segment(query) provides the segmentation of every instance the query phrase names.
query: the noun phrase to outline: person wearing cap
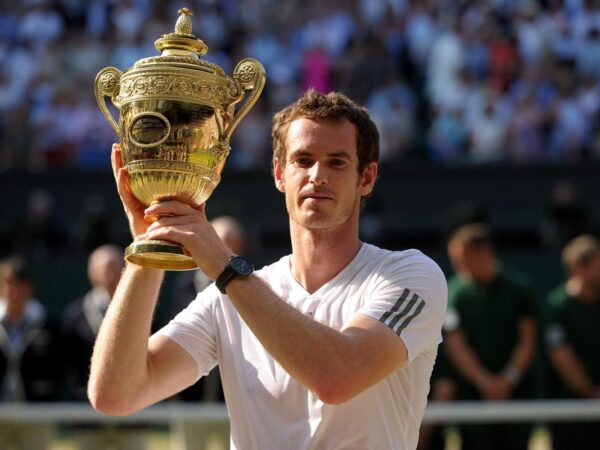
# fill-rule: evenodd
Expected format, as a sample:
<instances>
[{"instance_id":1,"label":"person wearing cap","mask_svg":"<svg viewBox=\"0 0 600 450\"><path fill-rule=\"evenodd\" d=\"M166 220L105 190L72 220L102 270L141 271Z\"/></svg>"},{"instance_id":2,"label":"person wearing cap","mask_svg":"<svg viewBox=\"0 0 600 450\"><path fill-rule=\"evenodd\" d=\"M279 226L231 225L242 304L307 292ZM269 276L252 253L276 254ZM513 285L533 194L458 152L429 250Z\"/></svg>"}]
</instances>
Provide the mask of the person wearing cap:
<instances>
[{"instance_id":1,"label":"person wearing cap","mask_svg":"<svg viewBox=\"0 0 600 450\"><path fill-rule=\"evenodd\" d=\"M548 310L544 333L550 365L547 384L550 396L554 398L593 399L600 399L600 241L597 237L585 234L577 237L567 243L562 253L562 262L567 274L567 280L548 295ZM600 422L596 421L583 422L557 422L551 424L553 450L588 450L597 449L600 444Z\"/></svg>"}]
</instances>

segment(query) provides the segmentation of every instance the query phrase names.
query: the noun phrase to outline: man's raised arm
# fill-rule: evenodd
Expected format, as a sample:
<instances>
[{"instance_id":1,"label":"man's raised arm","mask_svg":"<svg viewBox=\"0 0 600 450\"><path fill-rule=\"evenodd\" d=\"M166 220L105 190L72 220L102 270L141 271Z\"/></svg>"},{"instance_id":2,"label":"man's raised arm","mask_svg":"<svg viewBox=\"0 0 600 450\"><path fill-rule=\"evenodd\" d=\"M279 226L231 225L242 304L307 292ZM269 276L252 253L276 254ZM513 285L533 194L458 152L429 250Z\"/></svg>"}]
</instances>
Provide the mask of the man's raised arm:
<instances>
[{"instance_id":1,"label":"man's raised arm","mask_svg":"<svg viewBox=\"0 0 600 450\"><path fill-rule=\"evenodd\" d=\"M88 390L89 399L95 409L106 414L117 415L129 414L169 396L188 386L194 381L197 370L195 363L186 351L166 337L158 337L149 339L152 319L163 275L161 271L128 265L125 270L119 285L100 329L93 352Z\"/></svg>"},{"instance_id":2,"label":"man's raised arm","mask_svg":"<svg viewBox=\"0 0 600 450\"><path fill-rule=\"evenodd\" d=\"M151 323L163 277L163 271L127 265L98 334L92 358L88 388L88 396L94 408L104 413L116 415L129 414L177 392L194 381L197 371L196 364L186 351L166 337L150 338ZM127 172L123 169L121 150L115 143L111 156L113 170L119 194L134 238L145 233L149 225L144 216L144 207L132 194L129 188Z\"/></svg>"}]
</instances>

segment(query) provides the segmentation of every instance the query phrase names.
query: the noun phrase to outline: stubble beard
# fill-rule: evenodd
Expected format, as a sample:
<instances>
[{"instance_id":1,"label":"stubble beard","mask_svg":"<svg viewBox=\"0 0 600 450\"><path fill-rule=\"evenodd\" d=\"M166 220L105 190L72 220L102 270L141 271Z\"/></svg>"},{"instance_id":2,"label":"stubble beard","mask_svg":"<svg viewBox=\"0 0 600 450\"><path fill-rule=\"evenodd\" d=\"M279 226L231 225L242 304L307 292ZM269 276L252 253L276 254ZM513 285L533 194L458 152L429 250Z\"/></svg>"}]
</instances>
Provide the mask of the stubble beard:
<instances>
[{"instance_id":1,"label":"stubble beard","mask_svg":"<svg viewBox=\"0 0 600 450\"><path fill-rule=\"evenodd\" d=\"M301 227L317 231L320 230L324 231L340 227L352 220L357 210L360 211L360 200L344 207L339 211L336 204L331 208L324 206L318 206L314 208L307 208L301 204L295 204L296 207L292 210L288 204L288 213L291 221Z\"/></svg>"}]
</instances>

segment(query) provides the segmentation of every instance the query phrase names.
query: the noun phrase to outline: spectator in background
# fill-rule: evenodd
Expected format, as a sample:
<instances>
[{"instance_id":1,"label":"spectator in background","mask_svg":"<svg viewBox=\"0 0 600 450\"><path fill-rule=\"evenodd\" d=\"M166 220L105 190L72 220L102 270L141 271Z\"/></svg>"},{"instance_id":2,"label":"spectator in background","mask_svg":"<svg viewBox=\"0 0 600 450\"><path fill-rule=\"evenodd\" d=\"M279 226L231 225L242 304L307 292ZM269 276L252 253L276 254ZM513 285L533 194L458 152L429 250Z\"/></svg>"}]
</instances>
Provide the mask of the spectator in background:
<instances>
[{"instance_id":1,"label":"spectator in background","mask_svg":"<svg viewBox=\"0 0 600 450\"><path fill-rule=\"evenodd\" d=\"M332 89L331 77L332 79L332 70L330 58L321 46L316 45L306 52L302 64L302 73L301 88L302 92L306 91L312 88L321 93L326 94Z\"/></svg>"},{"instance_id":2,"label":"spectator in background","mask_svg":"<svg viewBox=\"0 0 600 450\"><path fill-rule=\"evenodd\" d=\"M33 297L33 281L31 269L21 257L13 257L0 262L0 401L10 403L50 401L57 400L61 383L63 368L61 343L57 325L51 320L42 304ZM4 449L14 447L18 449L37 450L45 450L50 448L55 432L54 425L10 423L0 425L0 448Z\"/></svg>"},{"instance_id":3,"label":"spectator in background","mask_svg":"<svg viewBox=\"0 0 600 450\"><path fill-rule=\"evenodd\" d=\"M176 450L203 450L208 448L211 438L225 437L222 443L225 449L228 445L229 429L228 425L191 423L181 422L176 424L172 434L171 446ZM173 295L173 312L177 314L187 307L189 301L195 298L197 294L209 286L214 280L210 279L200 270L182 272L176 279ZM177 397L186 402L224 402L224 399L218 367L215 367L207 376L203 377L197 382L180 393ZM244 229L238 220L230 216L223 215L214 218L211 222L217 234L234 255L243 255L246 248L246 238Z\"/></svg>"},{"instance_id":4,"label":"spectator in background","mask_svg":"<svg viewBox=\"0 0 600 450\"><path fill-rule=\"evenodd\" d=\"M45 48L58 39L59 39L64 30L64 18L54 7L51 1L47 0L40 0L35 2L31 2L26 12L21 19L19 25L18 36L21 41L29 43L35 52L43 52Z\"/></svg>"},{"instance_id":5,"label":"spectator in background","mask_svg":"<svg viewBox=\"0 0 600 450\"><path fill-rule=\"evenodd\" d=\"M231 152L227 162L238 170L256 169L263 166L263 162L266 154L270 151L270 144L269 125L270 117L265 111L263 105L259 102L246 116L243 121L241 121L232 138L232 146L235 150Z\"/></svg>"},{"instance_id":6,"label":"spectator in background","mask_svg":"<svg viewBox=\"0 0 600 450\"><path fill-rule=\"evenodd\" d=\"M96 336L120 277L124 265L123 252L119 247L109 244L105 244L95 249L90 255L88 261L88 278L92 287L83 297L68 305L63 318L63 326L65 341L62 351L67 357L66 364L67 398L72 401L87 401L86 387L89 374L89 365ZM82 425L74 429L74 438L80 450L94 450L114 447L120 450L136 450L146 448L145 436L139 426L110 426Z\"/></svg>"},{"instance_id":7,"label":"spectator in background","mask_svg":"<svg viewBox=\"0 0 600 450\"><path fill-rule=\"evenodd\" d=\"M495 18L488 23L491 27L491 41L488 48L489 56L489 79L492 86L499 92L505 92L509 86L515 79L519 70L519 56L516 47L516 39L510 28L503 26L499 18Z\"/></svg>"},{"instance_id":8,"label":"spectator in background","mask_svg":"<svg viewBox=\"0 0 600 450\"><path fill-rule=\"evenodd\" d=\"M528 92L516 101L514 114L509 122L510 126L509 130L507 151L511 160L517 163L540 162L544 161L545 157L545 145L543 129L546 117L545 113L541 106L536 100L533 92Z\"/></svg>"},{"instance_id":9,"label":"spectator in background","mask_svg":"<svg viewBox=\"0 0 600 450\"><path fill-rule=\"evenodd\" d=\"M68 390L68 396L70 400L87 401L86 386L89 373L89 363L96 335L117 285L123 265L123 251L114 245L106 244L95 249L89 256L87 273L91 288L86 294L67 306L63 319L63 326L69 358L67 362Z\"/></svg>"},{"instance_id":10,"label":"spectator in background","mask_svg":"<svg viewBox=\"0 0 600 450\"><path fill-rule=\"evenodd\" d=\"M600 239L590 235L582 235L567 243L562 254L562 261L568 275L567 281L549 294L548 301L548 316L545 331L545 336L551 368L548 385L551 396L555 398L573 398L580 399L593 398L600 399ZM553 450L588 450L597 449L600 441L600 422L563 422L551 424L553 446Z\"/></svg>"},{"instance_id":11,"label":"spectator in background","mask_svg":"<svg viewBox=\"0 0 600 450\"><path fill-rule=\"evenodd\" d=\"M475 113L471 116L468 124L469 142L468 157L470 162L478 164L501 162L507 159L506 146L508 141L509 121L505 116L493 97L489 97L484 100L483 108Z\"/></svg>"},{"instance_id":12,"label":"spectator in background","mask_svg":"<svg viewBox=\"0 0 600 450\"><path fill-rule=\"evenodd\" d=\"M377 88L373 90L367 101L367 106L380 133L380 161L384 163L399 160L414 148L416 129L416 121L417 103L415 95L407 84L388 72Z\"/></svg>"},{"instance_id":13,"label":"spectator in background","mask_svg":"<svg viewBox=\"0 0 600 450\"><path fill-rule=\"evenodd\" d=\"M531 383L529 371L535 352L537 331L534 296L526 284L502 265L496 257L489 226L482 223L470 223L459 227L451 234L448 244L448 253L456 274L449 280L449 307L445 324L447 357L457 375L457 399L462 400L503 400L528 398L531 394ZM531 426L521 424L492 424L486 425L461 425L462 450L527 450Z\"/></svg>"},{"instance_id":14,"label":"spectator in background","mask_svg":"<svg viewBox=\"0 0 600 450\"><path fill-rule=\"evenodd\" d=\"M449 104L448 96L452 97L459 83L459 77L464 64L465 54L465 45L463 39L462 30L460 29L458 20L454 19L455 23L441 34L432 45L428 63L427 84L428 93L434 105L441 106L445 106Z\"/></svg>"},{"instance_id":15,"label":"spectator in background","mask_svg":"<svg viewBox=\"0 0 600 450\"><path fill-rule=\"evenodd\" d=\"M450 108L437 111L434 118L428 134L428 151L430 159L441 164L454 164L463 162L465 158L464 151L466 145L467 135L467 131L462 120L463 114L460 108Z\"/></svg>"},{"instance_id":16,"label":"spectator in background","mask_svg":"<svg viewBox=\"0 0 600 450\"><path fill-rule=\"evenodd\" d=\"M597 80L600 76L600 68L598 62L600 59L600 31L597 27L589 29L583 42L578 47L576 58L577 71L582 75L592 76Z\"/></svg>"}]
</instances>

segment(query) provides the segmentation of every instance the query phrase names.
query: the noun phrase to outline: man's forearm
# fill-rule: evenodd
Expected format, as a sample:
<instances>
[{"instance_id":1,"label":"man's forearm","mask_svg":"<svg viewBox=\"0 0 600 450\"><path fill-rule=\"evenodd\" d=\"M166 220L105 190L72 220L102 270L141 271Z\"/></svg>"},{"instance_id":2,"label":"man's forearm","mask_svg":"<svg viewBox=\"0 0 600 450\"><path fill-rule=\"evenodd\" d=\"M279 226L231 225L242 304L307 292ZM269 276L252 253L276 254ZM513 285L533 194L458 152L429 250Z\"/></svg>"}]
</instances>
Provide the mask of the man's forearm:
<instances>
[{"instance_id":1,"label":"man's forearm","mask_svg":"<svg viewBox=\"0 0 600 450\"><path fill-rule=\"evenodd\" d=\"M584 397L589 397L593 395L595 387L575 352L569 345L561 345L550 350L549 354L551 362L562 380L572 391Z\"/></svg>"},{"instance_id":2,"label":"man's forearm","mask_svg":"<svg viewBox=\"0 0 600 450\"><path fill-rule=\"evenodd\" d=\"M390 353L388 349L369 344L373 341L364 338L369 331L357 327L341 332L318 322L308 317L276 296L267 285L257 277L246 280L235 280L228 286L227 291L237 310L249 327L271 355L282 365L287 372L311 390L324 401L334 403L346 400L385 376L400 364L398 356ZM378 358L386 361L385 366L372 363ZM394 343L398 337L393 336ZM382 352L387 352L383 358Z\"/></svg>"},{"instance_id":3,"label":"man's forearm","mask_svg":"<svg viewBox=\"0 0 600 450\"><path fill-rule=\"evenodd\" d=\"M227 289L228 294L243 319L272 356L285 368L288 373L314 391L318 391L319 378L311 374L326 363L328 364L327 373L332 374L336 372L336 364L341 360L334 350L337 341L341 341L339 332L315 321L303 314L280 299L256 276L251 279L231 282ZM307 350L319 348L319 352Z\"/></svg>"},{"instance_id":4,"label":"man's forearm","mask_svg":"<svg viewBox=\"0 0 600 450\"><path fill-rule=\"evenodd\" d=\"M162 271L147 269L132 265L127 265L99 331L93 353L88 388L88 395L93 405L100 410L108 410L128 413L127 408L135 407L135 400L139 391L145 384L148 373L147 363L148 345L152 319L163 275Z\"/></svg>"},{"instance_id":5,"label":"man's forearm","mask_svg":"<svg viewBox=\"0 0 600 450\"><path fill-rule=\"evenodd\" d=\"M511 356L507 365L504 369L504 373L509 375L511 383L515 384L518 383L520 377L530 366L534 358L537 339L537 327L535 321L530 318L524 318L518 323L519 340Z\"/></svg>"},{"instance_id":6,"label":"man's forearm","mask_svg":"<svg viewBox=\"0 0 600 450\"><path fill-rule=\"evenodd\" d=\"M463 332L461 331L454 331L449 333L446 338L446 349L449 359L461 374L468 380L476 386L480 387L486 383L491 375L481 363L479 359L467 342Z\"/></svg>"}]
</instances>

